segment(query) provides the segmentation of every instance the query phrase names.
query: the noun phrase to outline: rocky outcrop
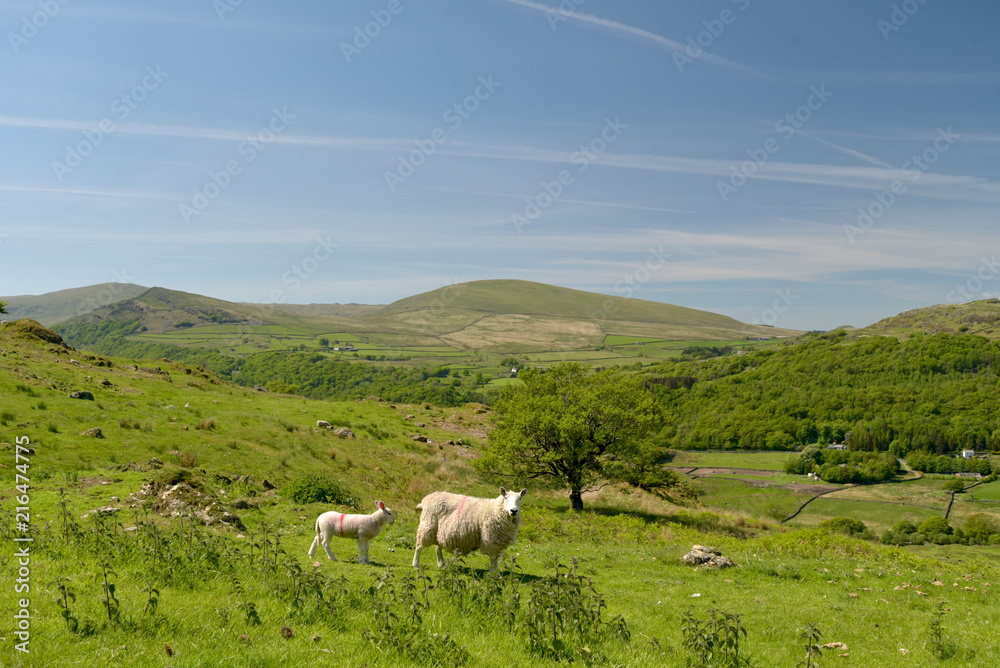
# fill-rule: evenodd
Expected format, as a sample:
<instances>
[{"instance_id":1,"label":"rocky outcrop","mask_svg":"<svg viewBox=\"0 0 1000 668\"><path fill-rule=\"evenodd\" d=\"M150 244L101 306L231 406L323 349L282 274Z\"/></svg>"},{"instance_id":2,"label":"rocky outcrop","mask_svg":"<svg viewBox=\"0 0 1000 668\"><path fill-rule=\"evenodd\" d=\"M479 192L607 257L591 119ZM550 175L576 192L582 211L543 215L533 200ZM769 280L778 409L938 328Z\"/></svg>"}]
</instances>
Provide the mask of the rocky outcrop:
<instances>
[{"instance_id":1,"label":"rocky outcrop","mask_svg":"<svg viewBox=\"0 0 1000 668\"><path fill-rule=\"evenodd\" d=\"M683 562L698 569L705 568L715 568L719 569L738 566L733 562L728 558L722 555L721 551L713 547L698 545L694 545L689 553L682 557Z\"/></svg>"}]
</instances>

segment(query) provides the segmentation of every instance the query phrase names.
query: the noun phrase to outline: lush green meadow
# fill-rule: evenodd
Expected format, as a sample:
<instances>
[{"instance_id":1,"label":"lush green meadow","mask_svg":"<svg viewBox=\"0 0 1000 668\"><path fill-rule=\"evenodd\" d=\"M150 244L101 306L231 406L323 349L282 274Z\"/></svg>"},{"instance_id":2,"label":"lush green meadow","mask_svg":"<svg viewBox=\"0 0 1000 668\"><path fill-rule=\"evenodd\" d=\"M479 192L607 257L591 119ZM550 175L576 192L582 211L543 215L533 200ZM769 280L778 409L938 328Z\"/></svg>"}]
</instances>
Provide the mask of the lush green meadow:
<instances>
[{"instance_id":1,"label":"lush green meadow","mask_svg":"<svg viewBox=\"0 0 1000 668\"><path fill-rule=\"evenodd\" d=\"M19 654L9 629L0 644L3 665L282 666L320 664L357 666L493 666L530 665L687 666L691 657L683 630L715 611L738 614L746 633L739 645L754 667L793 666L805 656L798 634L806 623L818 624L824 642L844 642L849 649L824 651L823 666L847 657L866 666L936 665L935 646L951 665L994 666L1000 662L999 612L995 603L1000 570L989 549L962 551L962 561L920 557L907 551L778 522L811 495L788 488L783 474L746 482L729 477L692 479L699 496L664 499L619 485L586 494L584 513L569 512L566 493L527 486L522 529L497 578L486 574L487 559L476 553L440 572L428 550L418 572L410 566L418 516L413 506L436 488L493 497L497 483L478 478L469 464L489 427L489 408L473 404L458 408L370 400L331 402L310 400L231 385L200 369L170 362L108 359L62 348L18 327L0 329L0 468L4 583L15 570L12 514L21 503L15 486L16 442L30 438L27 475L32 534L30 572L31 654ZM356 564L357 544L344 539L332 545L339 562L307 557L316 515L328 509L369 513L379 498L394 510L398 520L371 543L371 566ZM189 483L239 517L240 524L203 525L190 519L191 506L172 519L135 495L148 483L158 490ZM694 570L680 561L693 544L714 545L739 565L732 570ZM338 487L341 503L295 501L291 490L312 472ZM761 453L738 467L779 470L774 453ZM13 620L20 595L0 596L0 615ZM355 438L341 438L315 425L318 419L351 429ZM77 389L94 393L94 401L68 398ZM942 633L934 646L936 620Z\"/></svg>"},{"instance_id":2,"label":"lush green meadow","mask_svg":"<svg viewBox=\"0 0 1000 668\"><path fill-rule=\"evenodd\" d=\"M783 471L785 463L797 454L792 452L755 452L733 451L716 452L706 451L679 451L671 465L682 467L707 467L749 469L758 469L778 471Z\"/></svg>"}]
</instances>

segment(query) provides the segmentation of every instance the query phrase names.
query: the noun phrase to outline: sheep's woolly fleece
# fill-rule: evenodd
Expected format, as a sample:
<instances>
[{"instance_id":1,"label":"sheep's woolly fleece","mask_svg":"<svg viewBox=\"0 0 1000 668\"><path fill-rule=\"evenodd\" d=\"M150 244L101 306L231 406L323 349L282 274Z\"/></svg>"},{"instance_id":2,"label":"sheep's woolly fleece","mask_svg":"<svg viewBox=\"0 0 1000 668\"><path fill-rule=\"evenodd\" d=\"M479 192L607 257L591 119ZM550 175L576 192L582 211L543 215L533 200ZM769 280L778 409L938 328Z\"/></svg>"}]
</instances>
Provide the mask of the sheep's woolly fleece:
<instances>
[{"instance_id":1,"label":"sheep's woolly fleece","mask_svg":"<svg viewBox=\"0 0 1000 668\"><path fill-rule=\"evenodd\" d=\"M500 487L500 496L490 499L471 497L445 492L435 492L426 496L417 507L422 511L417 534L417 542L413 565L418 567L421 549L432 545L436 547L439 567L444 567L442 549L461 554L467 554L478 549L491 558L491 568L495 569L499 554L515 543L518 530L521 524L520 501L526 490L510 493Z\"/></svg>"}]
</instances>

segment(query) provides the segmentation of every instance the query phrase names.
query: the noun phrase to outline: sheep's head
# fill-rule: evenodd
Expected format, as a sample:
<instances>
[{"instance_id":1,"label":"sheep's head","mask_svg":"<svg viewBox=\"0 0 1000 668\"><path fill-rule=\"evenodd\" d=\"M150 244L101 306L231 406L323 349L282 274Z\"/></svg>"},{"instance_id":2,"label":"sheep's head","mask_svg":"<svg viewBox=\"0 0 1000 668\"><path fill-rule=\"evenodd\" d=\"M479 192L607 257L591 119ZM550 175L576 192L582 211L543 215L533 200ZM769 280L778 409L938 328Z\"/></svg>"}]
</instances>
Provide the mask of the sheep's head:
<instances>
[{"instance_id":1,"label":"sheep's head","mask_svg":"<svg viewBox=\"0 0 1000 668\"><path fill-rule=\"evenodd\" d=\"M508 492L502 486L500 489L500 493L503 498L503 507L511 518L517 518L519 514L521 499L526 492L526 489L523 489L519 492Z\"/></svg>"},{"instance_id":2,"label":"sheep's head","mask_svg":"<svg viewBox=\"0 0 1000 668\"><path fill-rule=\"evenodd\" d=\"M383 512L388 519L387 522L390 525L394 523L394 516L391 510L385 505L383 501L379 500L377 503L377 511L379 510Z\"/></svg>"}]
</instances>

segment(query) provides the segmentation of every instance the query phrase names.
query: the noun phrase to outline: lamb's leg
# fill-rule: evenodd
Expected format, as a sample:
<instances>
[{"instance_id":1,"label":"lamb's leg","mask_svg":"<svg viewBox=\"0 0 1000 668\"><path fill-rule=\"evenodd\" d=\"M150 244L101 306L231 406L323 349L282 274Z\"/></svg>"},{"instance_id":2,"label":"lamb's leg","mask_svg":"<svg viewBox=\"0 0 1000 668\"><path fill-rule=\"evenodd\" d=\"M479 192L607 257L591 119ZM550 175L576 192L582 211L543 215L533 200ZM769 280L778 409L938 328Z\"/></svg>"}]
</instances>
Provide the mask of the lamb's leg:
<instances>
[{"instance_id":1,"label":"lamb's leg","mask_svg":"<svg viewBox=\"0 0 1000 668\"><path fill-rule=\"evenodd\" d=\"M368 546L368 542L359 537L358 540L359 555L358 564L364 564L368 563L367 550Z\"/></svg>"},{"instance_id":2,"label":"lamb's leg","mask_svg":"<svg viewBox=\"0 0 1000 668\"><path fill-rule=\"evenodd\" d=\"M443 551L441 545L435 545L435 549L437 558L437 561L439 568L445 568L445 562L443 556Z\"/></svg>"},{"instance_id":3,"label":"lamb's leg","mask_svg":"<svg viewBox=\"0 0 1000 668\"><path fill-rule=\"evenodd\" d=\"M418 542L415 548L414 556L413 560L412 565L415 568L419 567L420 559L420 555L422 548L419 542Z\"/></svg>"},{"instance_id":4,"label":"lamb's leg","mask_svg":"<svg viewBox=\"0 0 1000 668\"><path fill-rule=\"evenodd\" d=\"M313 558L318 547L320 542L320 538L318 534L314 539L308 551L308 557Z\"/></svg>"},{"instance_id":5,"label":"lamb's leg","mask_svg":"<svg viewBox=\"0 0 1000 668\"><path fill-rule=\"evenodd\" d=\"M325 538L322 542L322 544L328 556L328 559L335 561L338 561L334 554L332 552L329 547L329 538Z\"/></svg>"}]
</instances>

